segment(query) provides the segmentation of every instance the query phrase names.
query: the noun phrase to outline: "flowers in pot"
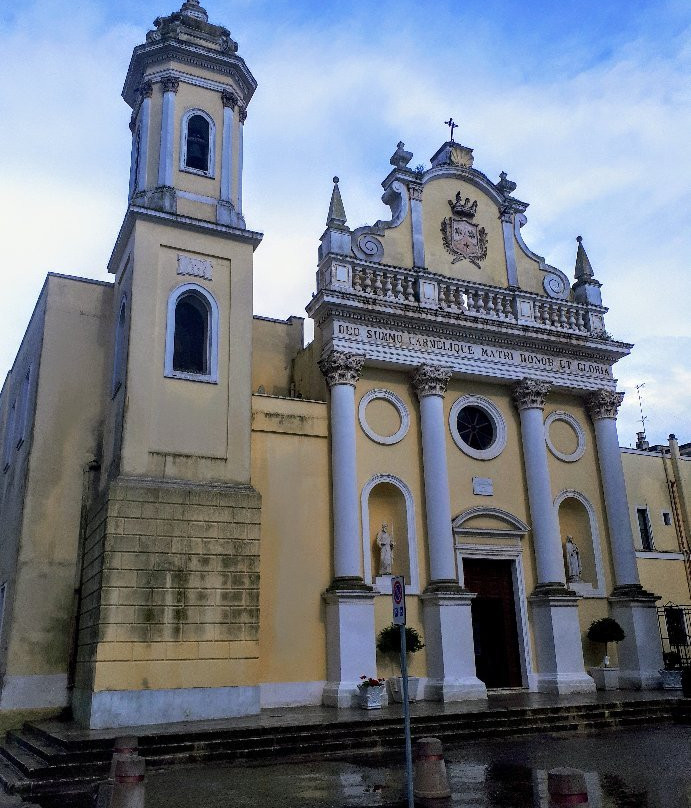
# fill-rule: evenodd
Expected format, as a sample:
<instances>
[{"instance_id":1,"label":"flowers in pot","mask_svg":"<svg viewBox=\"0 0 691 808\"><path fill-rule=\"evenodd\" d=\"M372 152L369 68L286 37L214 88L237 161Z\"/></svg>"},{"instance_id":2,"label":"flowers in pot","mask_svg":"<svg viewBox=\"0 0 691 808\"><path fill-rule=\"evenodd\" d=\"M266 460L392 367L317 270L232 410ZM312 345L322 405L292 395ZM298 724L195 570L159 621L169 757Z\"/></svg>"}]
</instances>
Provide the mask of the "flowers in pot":
<instances>
[{"instance_id":1,"label":"flowers in pot","mask_svg":"<svg viewBox=\"0 0 691 808\"><path fill-rule=\"evenodd\" d=\"M597 620L593 621L588 629L587 634L588 639L592 642L601 643L605 644L605 655L603 661L603 667L609 668L610 662L608 651L608 645L611 641L617 643L625 639L625 632L618 622L612 618L608 617L604 617Z\"/></svg>"},{"instance_id":2,"label":"flowers in pot","mask_svg":"<svg viewBox=\"0 0 691 808\"><path fill-rule=\"evenodd\" d=\"M401 644L401 636L400 627L392 623L380 631L377 638L377 648L379 652L389 657L393 673L396 667L396 663L400 660ZM405 627L406 649L408 656L422 649L425 645L419 632L410 626ZM402 688L402 677L394 676L388 681L393 701L401 702L403 697ZM415 677L408 677L409 701L416 701L418 697L419 678Z\"/></svg>"},{"instance_id":3,"label":"flowers in pot","mask_svg":"<svg viewBox=\"0 0 691 808\"><path fill-rule=\"evenodd\" d=\"M358 685L360 706L364 709L380 709L383 705L385 690L385 679L372 677L365 675L361 675L361 681Z\"/></svg>"}]
</instances>

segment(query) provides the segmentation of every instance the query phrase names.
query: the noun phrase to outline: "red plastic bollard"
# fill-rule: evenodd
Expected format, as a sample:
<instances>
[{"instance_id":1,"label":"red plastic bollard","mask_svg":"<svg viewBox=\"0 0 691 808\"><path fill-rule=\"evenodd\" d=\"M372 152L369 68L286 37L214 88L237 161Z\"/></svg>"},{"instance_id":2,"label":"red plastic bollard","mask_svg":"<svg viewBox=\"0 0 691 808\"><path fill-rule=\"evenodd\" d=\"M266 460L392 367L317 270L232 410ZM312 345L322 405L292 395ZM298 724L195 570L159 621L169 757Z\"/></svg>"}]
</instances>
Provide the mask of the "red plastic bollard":
<instances>
[{"instance_id":1,"label":"red plastic bollard","mask_svg":"<svg viewBox=\"0 0 691 808\"><path fill-rule=\"evenodd\" d=\"M134 756L138 756L138 738L134 736L123 736L115 739L113 749L113 756L109 776L111 780L114 778L115 770L115 765L117 760L129 758Z\"/></svg>"},{"instance_id":2,"label":"red plastic bollard","mask_svg":"<svg viewBox=\"0 0 691 808\"><path fill-rule=\"evenodd\" d=\"M113 787L110 808L144 808L145 800L145 759L137 756L125 758L116 761Z\"/></svg>"},{"instance_id":3,"label":"red plastic bollard","mask_svg":"<svg viewBox=\"0 0 691 808\"><path fill-rule=\"evenodd\" d=\"M548 789L550 801L550 806L561 808L563 806L581 806L581 808L587 808L588 796L584 773L577 769L563 767L548 771Z\"/></svg>"},{"instance_id":4,"label":"red plastic bollard","mask_svg":"<svg viewBox=\"0 0 691 808\"><path fill-rule=\"evenodd\" d=\"M439 805L451 796L451 792L443 754L441 741L436 738L426 737L418 740L415 745L414 795L418 804L425 805Z\"/></svg>"}]
</instances>

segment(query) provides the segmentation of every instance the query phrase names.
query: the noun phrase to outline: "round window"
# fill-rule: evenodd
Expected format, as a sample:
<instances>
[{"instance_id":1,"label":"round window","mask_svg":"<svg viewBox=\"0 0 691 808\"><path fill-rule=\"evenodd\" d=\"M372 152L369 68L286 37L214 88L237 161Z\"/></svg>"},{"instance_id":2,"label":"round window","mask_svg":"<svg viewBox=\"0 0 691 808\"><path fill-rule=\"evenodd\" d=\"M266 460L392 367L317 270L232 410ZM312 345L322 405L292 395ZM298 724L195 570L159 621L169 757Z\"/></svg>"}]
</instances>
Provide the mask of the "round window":
<instances>
[{"instance_id":1,"label":"round window","mask_svg":"<svg viewBox=\"0 0 691 808\"><path fill-rule=\"evenodd\" d=\"M449 427L455 443L465 454L480 460L488 460L500 455L506 444L506 426L500 411L493 402L481 396L468 395L460 398L453 404L449 417Z\"/></svg>"},{"instance_id":2,"label":"round window","mask_svg":"<svg viewBox=\"0 0 691 808\"><path fill-rule=\"evenodd\" d=\"M457 418L457 429L462 441L475 450L485 450L490 447L494 440L495 432L493 423L485 411L475 406L466 406L459 411Z\"/></svg>"}]
</instances>

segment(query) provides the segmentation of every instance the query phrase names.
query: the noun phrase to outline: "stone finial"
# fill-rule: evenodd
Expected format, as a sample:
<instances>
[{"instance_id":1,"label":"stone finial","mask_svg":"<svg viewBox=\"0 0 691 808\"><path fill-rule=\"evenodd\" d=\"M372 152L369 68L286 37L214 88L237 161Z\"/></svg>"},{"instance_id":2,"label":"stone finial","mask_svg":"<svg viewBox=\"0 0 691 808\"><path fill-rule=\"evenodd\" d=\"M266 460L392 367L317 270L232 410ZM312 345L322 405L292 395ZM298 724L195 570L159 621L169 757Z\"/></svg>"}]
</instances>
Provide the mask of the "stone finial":
<instances>
[{"instance_id":1,"label":"stone finial","mask_svg":"<svg viewBox=\"0 0 691 808\"><path fill-rule=\"evenodd\" d=\"M495 188L504 196L508 196L515 191L517 184L507 178L507 173L502 170L499 181L495 184Z\"/></svg>"},{"instance_id":2,"label":"stone finial","mask_svg":"<svg viewBox=\"0 0 691 808\"><path fill-rule=\"evenodd\" d=\"M618 411L624 397L624 393L610 390L601 389L591 394L588 398L586 404L590 417L594 421L606 418L612 418L616 419Z\"/></svg>"},{"instance_id":3,"label":"stone finial","mask_svg":"<svg viewBox=\"0 0 691 808\"><path fill-rule=\"evenodd\" d=\"M223 90L221 96L223 106L234 110L239 102L238 96L234 92L227 90Z\"/></svg>"},{"instance_id":4,"label":"stone finial","mask_svg":"<svg viewBox=\"0 0 691 808\"><path fill-rule=\"evenodd\" d=\"M199 0L185 0L180 10L182 15L201 20L204 22L208 22L208 15L205 9L200 4Z\"/></svg>"},{"instance_id":5,"label":"stone finial","mask_svg":"<svg viewBox=\"0 0 691 808\"><path fill-rule=\"evenodd\" d=\"M359 379L362 368L365 360L364 356L354 354L346 352L333 350L326 356L319 360L318 364L320 369L326 380L328 386L331 388L336 385L346 384L354 387Z\"/></svg>"},{"instance_id":6,"label":"stone finial","mask_svg":"<svg viewBox=\"0 0 691 808\"><path fill-rule=\"evenodd\" d=\"M334 175L333 180L334 186L332 192L327 219L326 226L330 228L344 229L347 219L339 187L339 178Z\"/></svg>"},{"instance_id":7,"label":"stone finial","mask_svg":"<svg viewBox=\"0 0 691 808\"><path fill-rule=\"evenodd\" d=\"M162 78L161 84L164 93L171 92L177 93L179 86L179 80L175 77L169 77Z\"/></svg>"},{"instance_id":8,"label":"stone finial","mask_svg":"<svg viewBox=\"0 0 691 808\"><path fill-rule=\"evenodd\" d=\"M594 279L594 272L582 242L583 240L580 234L577 238L578 245L575 269L575 277L577 281L586 282Z\"/></svg>"},{"instance_id":9,"label":"stone finial","mask_svg":"<svg viewBox=\"0 0 691 808\"><path fill-rule=\"evenodd\" d=\"M543 409L552 385L548 382L528 378L524 378L515 385L513 392L513 400L518 410L533 408Z\"/></svg>"},{"instance_id":10,"label":"stone finial","mask_svg":"<svg viewBox=\"0 0 691 808\"><path fill-rule=\"evenodd\" d=\"M419 399L432 395L443 396L447 390L448 384L452 374L452 370L448 368L434 365L420 365L414 374L412 379L412 383Z\"/></svg>"},{"instance_id":11,"label":"stone finial","mask_svg":"<svg viewBox=\"0 0 691 808\"><path fill-rule=\"evenodd\" d=\"M405 143L399 140L396 150L390 158L390 164L399 169L405 169L413 158L413 153L404 149Z\"/></svg>"}]
</instances>

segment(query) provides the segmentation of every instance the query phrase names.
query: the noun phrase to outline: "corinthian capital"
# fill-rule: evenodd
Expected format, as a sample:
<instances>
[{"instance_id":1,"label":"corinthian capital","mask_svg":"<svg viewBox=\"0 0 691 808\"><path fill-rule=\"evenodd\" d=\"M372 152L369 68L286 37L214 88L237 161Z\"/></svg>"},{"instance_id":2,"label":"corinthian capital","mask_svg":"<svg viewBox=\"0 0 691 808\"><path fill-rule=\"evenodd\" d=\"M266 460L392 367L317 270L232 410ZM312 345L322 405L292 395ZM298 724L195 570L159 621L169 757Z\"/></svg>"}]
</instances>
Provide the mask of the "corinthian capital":
<instances>
[{"instance_id":1,"label":"corinthian capital","mask_svg":"<svg viewBox=\"0 0 691 808\"><path fill-rule=\"evenodd\" d=\"M624 393L605 389L601 389L591 394L588 398L586 404L590 416L593 421L605 418L612 418L616 419L618 411L624 397Z\"/></svg>"},{"instance_id":2,"label":"corinthian capital","mask_svg":"<svg viewBox=\"0 0 691 808\"><path fill-rule=\"evenodd\" d=\"M515 385L513 392L514 403L519 411L523 409L534 408L543 409L551 387L551 383L528 378L524 378Z\"/></svg>"},{"instance_id":3,"label":"corinthian capital","mask_svg":"<svg viewBox=\"0 0 691 808\"><path fill-rule=\"evenodd\" d=\"M151 98L153 91L153 84L149 79L140 85L139 90L142 98Z\"/></svg>"},{"instance_id":4,"label":"corinthian capital","mask_svg":"<svg viewBox=\"0 0 691 808\"><path fill-rule=\"evenodd\" d=\"M239 101L238 97L233 91L223 90L221 95L223 107L228 107L234 110L237 105Z\"/></svg>"},{"instance_id":5,"label":"corinthian capital","mask_svg":"<svg viewBox=\"0 0 691 808\"><path fill-rule=\"evenodd\" d=\"M179 85L179 80L174 77L167 77L162 79L162 88L164 93L171 92L177 93Z\"/></svg>"},{"instance_id":6,"label":"corinthian capital","mask_svg":"<svg viewBox=\"0 0 691 808\"><path fill-rule=\"evenodd\" d=\"M420 365L412 378L412 383L419 399L428 396L433 395L444 396L453 371L449 368L432 365Z\"/></svg>"},{"instance_id":7,"label":"corinthian capital","mask_svg":"<svg viewBox=\"0 0 691 808\"><path fill-rule=\"evenodd\" d=\"M319 361L319 367L326 379L327 384L330 388L336 385L345 384L355 386L359 378L365 359L363 356L335 350Z\"/></svg>"},{"instance_id":8,"label":"corinthian capital","mask_svg":"<svg viewBox=\"0 0 691 808\"><path fill-rule=\"evenodd\" d=\"M239 112L239 120L243 125L247 118L247 112L245 108L241 108Z\"/></svg>"}]
</instances>

